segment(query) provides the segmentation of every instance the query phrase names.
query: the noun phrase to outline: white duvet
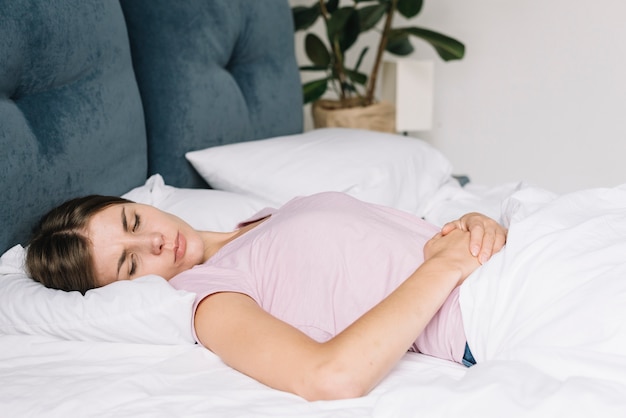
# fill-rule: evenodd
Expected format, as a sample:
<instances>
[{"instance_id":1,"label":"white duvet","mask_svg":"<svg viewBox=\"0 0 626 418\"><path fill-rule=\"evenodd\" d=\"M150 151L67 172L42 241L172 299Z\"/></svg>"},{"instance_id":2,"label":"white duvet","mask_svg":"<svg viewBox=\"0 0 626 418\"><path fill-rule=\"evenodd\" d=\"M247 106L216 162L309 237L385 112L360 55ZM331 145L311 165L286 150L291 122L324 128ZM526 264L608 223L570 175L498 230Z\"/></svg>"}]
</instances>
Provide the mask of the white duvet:
<instances>
[{"instance_id":1,"label":"white duvet","mask_svg":"<svg viewBox=\"0 0 626 418\"><path fill-rule=\"evenodd\" d=\"M468 279L461 290L461 302L469 343L479 363L470 368L409 352L378 388L364 398L341 401L308 403L293 395L272 390L225 366L217 357L197 346L63 341L52 337L17 335L0 337L0 416L15 417L33 416L190 417L198 416L237 417L567 417L626 417L626 188L588 190L560 197L528 187L514 193L505 203L504 216L511 221L508 247Z\"/></svg>"},{"instance_id":2,"label":"white duvet","mask_svg":"<svg viewBox=\"0 0 626 418\"><path fill-rule=\"evenodd\" d=\"M474 274L461 291L461 302L468 338L477 360L512 360L523 361L559 379L574 377L596 377L626 383L626 276L626 188L588 190L557 198L544 205L525 203L534 197L532 188L518 193L508 203L512 218L507 249Z\"/></svg>"}]
</instances>

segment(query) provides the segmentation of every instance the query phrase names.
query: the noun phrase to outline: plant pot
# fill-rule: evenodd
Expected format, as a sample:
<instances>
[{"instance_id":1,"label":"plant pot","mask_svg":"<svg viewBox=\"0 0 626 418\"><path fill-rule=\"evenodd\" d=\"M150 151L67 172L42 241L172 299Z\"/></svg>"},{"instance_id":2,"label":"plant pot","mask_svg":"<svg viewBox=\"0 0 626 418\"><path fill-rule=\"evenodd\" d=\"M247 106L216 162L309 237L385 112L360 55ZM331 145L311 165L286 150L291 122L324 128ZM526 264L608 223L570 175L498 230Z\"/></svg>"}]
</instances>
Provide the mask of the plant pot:
<instances>
[{"instance_id":1,"label":"plant pot","mask_svg":"<svg viewBox=\"0 0 626 418\"><path fill-rule=\"evenodd\" d=\"M362 106L355 100L344 102L323 99L315 101L312 105L312 115L315 128L334 127L338 127L370 130L395 133L395 108L393 104L385 101L381 101L368 106Z\"/></svg>"}]
</instances>

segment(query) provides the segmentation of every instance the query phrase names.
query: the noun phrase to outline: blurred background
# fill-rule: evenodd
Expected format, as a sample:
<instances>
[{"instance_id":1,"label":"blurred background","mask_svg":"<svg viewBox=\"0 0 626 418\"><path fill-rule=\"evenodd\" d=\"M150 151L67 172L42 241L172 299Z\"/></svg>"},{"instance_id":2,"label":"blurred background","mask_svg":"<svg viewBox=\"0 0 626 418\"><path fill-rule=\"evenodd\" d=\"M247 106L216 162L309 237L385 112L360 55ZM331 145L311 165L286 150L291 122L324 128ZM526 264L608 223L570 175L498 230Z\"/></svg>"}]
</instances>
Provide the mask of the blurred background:
<instances>
[{"instance_id":1,"label":"blurred background","mask_svg":"<svg viewBox=\"0 0 626 418\"><path fill-rule=\"evenodd\" d=\"M408 24L432 29L460 40L466 47L465 58L457 61L443 62L428 44L413 37L414 51L410 58L433 61L434 65L434 93L432 129L407 133L424 139L443 152L453 163L456 174L467 174L474 183L493 185L520 180L560 193L591 187L609 187L626 182L626 2L619 0L599 0L592 2L577 0L425 0L421 13ZM302 33L296 33L296 52L300 65L307 65ZM356 51L363 45L376 43L376 33L370 32L362 36L354 47ZM304 109L306 130L312 129L309 104ZM372 47L362 64L365 69L373 60L375 52ZM314 4L316 0L289 0L292 6ZM403 26L401 15L394 19L394 26ZM314 30L324 30L320 20ZM355 60L358 52L351 52Z\"/></svg>"}]
</instances>

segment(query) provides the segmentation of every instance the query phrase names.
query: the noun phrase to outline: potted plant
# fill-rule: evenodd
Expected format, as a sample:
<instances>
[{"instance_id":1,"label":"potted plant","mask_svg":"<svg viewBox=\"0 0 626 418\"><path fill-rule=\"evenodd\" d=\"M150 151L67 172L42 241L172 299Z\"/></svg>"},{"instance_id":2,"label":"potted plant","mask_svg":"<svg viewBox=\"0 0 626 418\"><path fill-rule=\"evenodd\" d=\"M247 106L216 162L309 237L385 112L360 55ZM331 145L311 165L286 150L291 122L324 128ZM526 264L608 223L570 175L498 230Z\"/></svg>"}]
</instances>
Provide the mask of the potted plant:
<instances>
[{"instance_id":1,"label":"potted plant","mask_svg":"<svg viewBox=\"0 0 626 418\"><path fill-rule=\"evenodd\" d=\"M432 30L413 26L393 27L394 14L399 13L406 18L413 18L422 11L423 0L350 0L350 5L340 5L340 0L320 0L309 6L292 6L295 31L307 30L320 18L324 20L327 39L326 43L314 33L308 32L304 39L306 54L312 65L301 66L300 71L321 72L323 77L303 83L304 103L313 103L312 111L316 127L325 126L344 126L391 131L389 120L393 120L395 112L392 104L375 101L376 83L384 51L400 56L410 55L414 50L409 38L417 37L432 45L443 61L461 59L464 55L465 46L457 40ZM356 42L360 35L371 30L378 30L380 35L371 70L366 73L361 70L363 59L370 49L366 46L361 50L353 66L347 66L346 53ZM323 100L322 96L329 91L335 91L338 100ZM364 121L375 126L360 126ZM338 112L345 114L340 116L333 116Z\"/></svg>"}]
</instances>

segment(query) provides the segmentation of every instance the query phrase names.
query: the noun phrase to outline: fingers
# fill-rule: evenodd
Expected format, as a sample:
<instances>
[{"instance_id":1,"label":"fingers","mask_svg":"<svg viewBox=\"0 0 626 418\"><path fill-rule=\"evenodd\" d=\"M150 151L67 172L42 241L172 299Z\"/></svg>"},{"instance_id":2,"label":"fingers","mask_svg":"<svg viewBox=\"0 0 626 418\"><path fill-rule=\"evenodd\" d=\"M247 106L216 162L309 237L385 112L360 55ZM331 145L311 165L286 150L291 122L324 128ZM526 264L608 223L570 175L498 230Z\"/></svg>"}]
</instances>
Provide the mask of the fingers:
<instances>
[{"instance_id":1,"label":"fingers","mask_svg":"<svg viewBox=\"0 0 626 418\"><path fill-rule=\"evenodd\" d=\"M499 251L503 248L506 243L507 238L508 230L503 227L500 226L500 227L497 231L494 242L492 254L495 253Z\"/></svg>"},{"instance_id":2,"label":"fingers","mask_svg":"<svg viewBox=\"0 0 626 418\"><path fill-rule=\"evenodd\" d=\"M470 235L470 231L462 231L457 228L445 236L440 233L436 234L432 239L428 241L424 247L424 256L425 262L433 260L434 263L441 263L440 267L445 270L449 269L453 271L461 273L458 284L461 284L465 278L469 276L480 264L477 258L471 255L469 249Z\"/></svg>"},{"instance_id":3,"label":"fingers","mask_svg":"<svg viewBox=\"0 0 626 418\"><path fill-rule=\"evenodd\" d=\"M477 230L476 234L470 236L472 237L476 236L475 241L471 241L471 246L470 251L477 257L479 262L482 264L489 260L494 251L495 238L495 234L491 231L478 231L482 228L476 228L471 231L472 234ZM479 232L481 233L479 237Z\"/></svg>"},{"instance_id":4,"label":"fingers","mask_svg":"<svg viewBox=\"0 0 626 418\"><path fill-rule=\"evenodd\" d=\"M462 218L457 220L446 223L442 228L441 233L442 235L446 235L455 229L466 230L462 220Z\"/></svg>"},{"instance_id":5,"label":"fingers","mask_svg":"<svg viewBox=\"0 0 626 418\"><path fill-rule=\"evenodd\" d=\"M481 257L487 256L487 260L491 254L491 249L493 245L493 239L491 239L491 245L489 238L490 234L485 232L485 229L480 225L474 225L470 230L470 251L473 256L478 257L482 265Z\"/></svg>"},{"instance_id":6,"label":"fingers","mask_svg":"<svg viewBox=\"0 0 626 418\"><path fill-rule=\"evenodd\" d=\"M441 231L441 235L445 235L456 229L464 231L470 231L470 251L473 256L477 257L480 263L482 264L489 260L493 254L497 252L505 245L507 230L494 220L484 215L477 213L468 213L457 220L445 224Z\"/></svg>"},{"instance_id":7,"label":"fingers","mask_svg":"<svg viewBox=\"0 0 626 418\"><path fill-rule=\"evenodd\" d=\"M473 251L477 250L476 254L480 263L483 264L489 260L491 256L502 249L506 242L506 229L497 224L492 227L488 227L484 229L478 226L475 227L470 230L471 236L470 250L474 255Z\"/></svg>"}]
</instances>

